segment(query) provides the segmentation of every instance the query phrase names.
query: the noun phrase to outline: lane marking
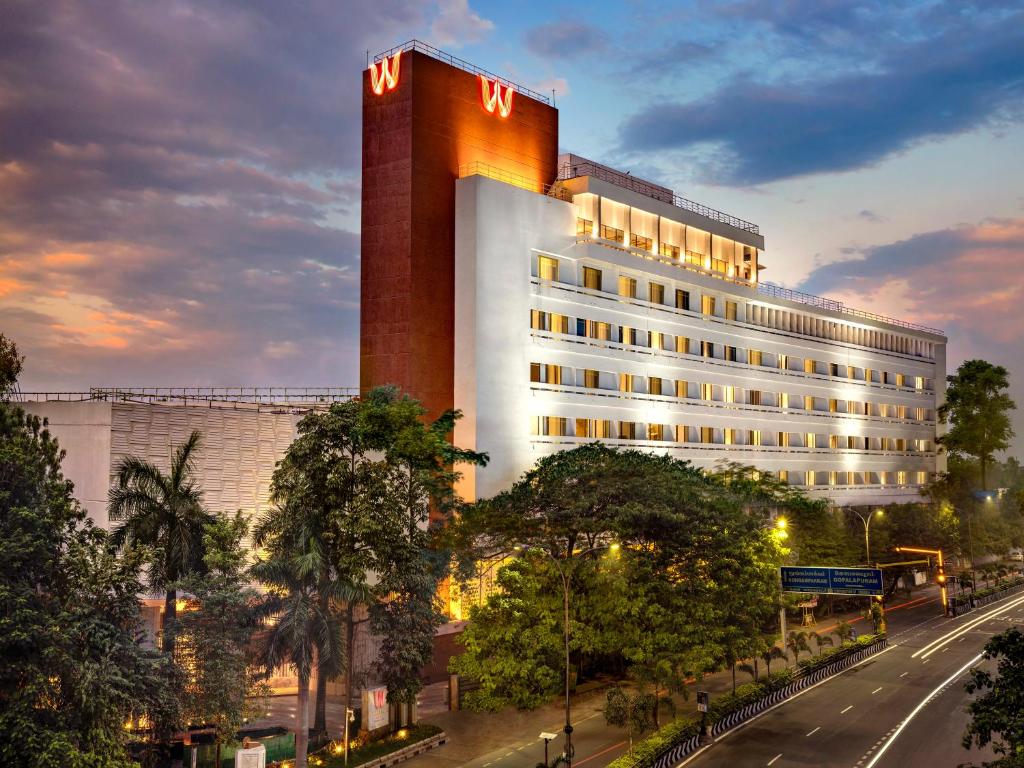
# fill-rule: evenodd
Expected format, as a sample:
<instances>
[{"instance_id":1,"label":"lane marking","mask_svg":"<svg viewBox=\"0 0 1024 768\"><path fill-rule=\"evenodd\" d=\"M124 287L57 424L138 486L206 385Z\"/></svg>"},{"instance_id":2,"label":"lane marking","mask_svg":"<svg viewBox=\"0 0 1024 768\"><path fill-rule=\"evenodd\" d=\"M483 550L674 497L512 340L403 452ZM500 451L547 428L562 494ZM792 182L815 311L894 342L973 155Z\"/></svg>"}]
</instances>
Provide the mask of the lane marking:
<instances>
[{"instance_id":1,"label":"lane marking","mask_svg":"<svg viewBox=\"0 0 1024 768\"><path fill-rule=\"evenodd\" d=\"M765 765L770 766L778 760L782 755L782 753L780 753L773 758Z\"/></svg>"},{"instance_id":2,"label":"lane marking","mask_svg":"<svg viewBox=\"0 0 1024 768\"><path fill-rule=\"evenodd\" d=\"M908 672L904 672L898 677L902 678L909 674Z\"/></svg>"},{"instance_id":3,"label":"lane marking","mask_svg":"<svg viewBox=\"0 0 1024 768\"><path fill-rule=\"evenodd\" d=\"M854 707L852 706L854 705L849 705L849 706L842 710L840 714L844 714Z\"/></svg>"},{"instance_id":4,"label":"lane marking","mask_svg":"<svg viewBox=\"0 0 1024 768\"><path fill-rule=\"evenodd\" d=\"M929 693L901 723L875 755L865 768L873 768L885 752L891 746L902 731L923 708L947 686L953 682L982 658L983 654L979 653L962 667Z\"/></svg>"},{"instance_id":5,"label":"lane marking","mask_svg":"<svg viewBox=\"0 0 1024 768\"><path fill-rule=\"evenodd\" d=\"M603 750L578 761L574 761L574 764L578 766L614 750L626 745L627 741L623 741L606 748Z\"/></svg>"},{"instance_id":6,"label":"lane marking","mask_svg":"<svg viewBox=\"0 0 1024 768\"><path fill-rule=\"evenodd\" d=\"M926 659L921 663L923 664L927 664L930 660L931 659Z\"/></svg>"},{"instance_id":7,"label":"lane marking","mask_svg":"<svg viewBox=\"0 0 1024 768\"><path fill-rule=\"evenodd\" d=\"M872 690L872 695L882 690L882 688L884 687L880 686L873 691Z\"/></svg>"},{"instance_id":8,"label":"lane marking","mask_svg":"<svg viewBox=\"0 0 1024 768\"><path fill-rule=\"evenodd\" d=\"M929 643L911 655L911 659L919 657L925 658L943 645L965 634L974 628L988 621L993 617L1008 610L1024 604L1024 597L1016 597L1008 604L997 607L969 621L962 626L944 635Z\"/></svg>"},{"instance_id":9,"label":"lane marking","mask_svg":"<svg viewBox=\"0 0 1024 768\"><path fill-rule=\"evenodd\" d=\"M812 736L815 733L822 727L818 726L808 733L805 735L808 737Z\"/></svg>"}]
</instances>

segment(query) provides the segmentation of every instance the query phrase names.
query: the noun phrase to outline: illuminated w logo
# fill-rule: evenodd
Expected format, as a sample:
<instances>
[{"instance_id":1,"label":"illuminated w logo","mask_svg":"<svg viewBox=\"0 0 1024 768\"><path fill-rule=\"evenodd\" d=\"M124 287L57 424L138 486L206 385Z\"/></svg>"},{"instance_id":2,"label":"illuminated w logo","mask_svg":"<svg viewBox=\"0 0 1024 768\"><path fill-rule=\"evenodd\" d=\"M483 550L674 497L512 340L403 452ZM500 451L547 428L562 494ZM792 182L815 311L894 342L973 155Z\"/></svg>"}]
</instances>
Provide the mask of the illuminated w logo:
<instances>
[{"instance_id":1,"label":"illuminated w logo","mask_svg":"<svg viewBox=\"0 0 1024 768\"><path fill-rule=\"evenodd\" d=\"M387 692L384 688L373 690L375 708L380 709L385 705Z\"/></svg>"},{"instance_id":2,"label":"illuminated w logo","mask_svg":"<svg viewBox=\"0 0 1024 768\"><path fill-rule=\"evenodd\" d=\"M514 90L511 85L504 85L496 79L492 80L480 74L482 102L484 109L489 113L494 114L496 109L501 118L508 117L512 109L512 102Z\"/></svg>"},{"instance_id":3,"label":"illuminated w logo","mask_svg":"<svg viewBox=\"0 0 1024 768\"><path fill-rule=\"evenodd\" d=\"M389 60L386 56L379 62L372 63L370 67L371 87L374 94L381 95L386 91L393 91L398 85L401 50L391 58L389 67Z\"/></svg>"}]
</instances>

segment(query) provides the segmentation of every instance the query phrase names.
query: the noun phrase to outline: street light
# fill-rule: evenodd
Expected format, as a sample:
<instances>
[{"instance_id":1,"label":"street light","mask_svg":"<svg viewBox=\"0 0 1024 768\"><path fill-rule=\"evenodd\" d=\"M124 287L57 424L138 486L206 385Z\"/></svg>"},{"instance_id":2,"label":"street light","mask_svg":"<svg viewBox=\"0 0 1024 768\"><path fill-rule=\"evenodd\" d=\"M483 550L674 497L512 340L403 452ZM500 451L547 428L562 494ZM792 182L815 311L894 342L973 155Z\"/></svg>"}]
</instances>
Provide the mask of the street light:
<instances>
[{"instance_id":1,"label":"street light","mask_svg":"<svg viewBox=\"0 0 1024 768\"><path fill-rule=\"evenodd\" d=\"M907 552L937 555L937 580L939 584L944 615L948 615L949 611L946 581L946 577L944 569L943 553L941 549L932 549L897 546L894 551L902 553Z\"/></svg>"},{"instance_id":2,"label":"street light","mask_svg":"<svg viewBox=\"0 0 1024 768\"><path fill-rule=\"evenodd\" d=\"M564 761L566 766L572 766L573 750L571 736L573 729L571 722L570 682L570 620L569 603L571 587L571 581L573 573L569 564L575 558L580 559L589 554L605 549L617 552L620 548L620 544L616 542L598 545L577 553L570 551L564 563L569 567L564 567L561 561L545 548L541 549L552 561L560 575L563 583L564 631L565 689L565 724L564 728L565 740Z\"/></svg>"},{"instance_id":3,"label":"street light","mask_svg":"<svg viewBox=\"0 0 1024 768\"><path fill-rule=\"evenodd\" d=\"M874 513L870 513L866 516L855 509L850 509L861 521L864 527L864 531L866 555L866 565L870 567L871 558L870 555L870 542L869 535L870 523L874 516L880 517L884 515L884 510L878 508Z\"/></svg>"}]
</instances>

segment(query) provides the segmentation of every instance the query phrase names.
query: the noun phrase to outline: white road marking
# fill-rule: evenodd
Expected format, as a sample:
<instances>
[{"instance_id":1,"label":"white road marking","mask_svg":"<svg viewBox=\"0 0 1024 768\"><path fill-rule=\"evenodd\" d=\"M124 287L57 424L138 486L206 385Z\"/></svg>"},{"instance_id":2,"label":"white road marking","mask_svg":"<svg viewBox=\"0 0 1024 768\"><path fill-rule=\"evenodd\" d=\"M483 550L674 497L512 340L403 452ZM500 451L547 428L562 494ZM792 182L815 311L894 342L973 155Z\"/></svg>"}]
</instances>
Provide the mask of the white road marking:
<instances>
[{"instance_id":1,"label":"white road marking","mask_svg":"<svg viewBox=\"0 0 1024 768\"><path fill-rule=\"evenodd\" d=\"M872 695L882 690L882 686L880 686L873 691L872 690Z\"/></svg>"},{"instance_id":2,"label":"white road marking","mask_svg":"<svg viewBox=\"0 0 1024 768\"><path fill-rule=\"evenodd\" d=\"M770 766L778 760L782 755L782 753L780 753L773 758L765 765Z\"/></svg>"},{"instance_id":3,"label":"white road marking","mask_svg":"<svg viewBox=\"0 0 1024 768\"><path fill-rule=\"evenodd\" d=\"M902 678L905 677L908 673L909 672L904 672L898 677Z\"/></svg>"},{"instance_id":4,"label":"white road marking","mask_svg":"<svg viewBox=\"0 0 1024 768\"><path fill-rule=\"evenodd\" d=\"M962 626L934 640L912 654L912 658L920 657L925 658L943 645L965 634L972 629L988 621L997 615L1024 604L1024 597L1016 597L1009 604L997 607L978 617L968 621Z\"/></svg>"},{"instance_id":5,"label":"white road marking","mask_svg":"<svg viewBox=\"0 0 1024 768\"><path fill-rule=\"evenodd\" d=\"M808 733L805 735L808 737L812 736L815 733L822 727L818 726Z\"/></svg>"},{"instance_id":6,"label":"white road marking","mask_svg":"<svg viewBox=\"0 0 1024 768\"><path fill-rule=\"evenodd\" d=\"M854 705L849 705L849 706L842 710L840 714L844 714L854 707L852 706Z\"/></svg>"},{"instance_id":7,"label":"white road marking","mask_svg":"<svg viewBox=\"0 0 1024 768\"><path fill-rule=\"evenodd\" d=\"M873 768L888 748L910 722L926 705L929 701L940 693L945 687L953 682L978 661L982 658L982 654L978 654L956 672L929 693L899 725L881 748L875 755L865 768Z\"/></svg>"},{"instance_id":8,"label":"white road marking","mask_svg":"<svg viewBox=\"0 0 1024 768\"><path fill-rule=\"evenodd\" d=\"M923 664L927 664L930 660L931 659L926 659L921 663Z\"/></svg>"}]
</instances>

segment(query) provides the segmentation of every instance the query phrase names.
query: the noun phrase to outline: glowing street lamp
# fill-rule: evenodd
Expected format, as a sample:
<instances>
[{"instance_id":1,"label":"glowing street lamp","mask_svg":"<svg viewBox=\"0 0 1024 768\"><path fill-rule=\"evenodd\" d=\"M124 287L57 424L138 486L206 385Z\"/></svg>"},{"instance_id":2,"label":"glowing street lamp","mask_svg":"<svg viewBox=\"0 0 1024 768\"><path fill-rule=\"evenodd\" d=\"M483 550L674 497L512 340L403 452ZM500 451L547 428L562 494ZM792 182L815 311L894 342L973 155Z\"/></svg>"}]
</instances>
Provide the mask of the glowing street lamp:
<instances>
[{"instance_id":1,"label":"glowing street lamp","mask_svg":"<svg viewBox=\"0 0 1024 768\"><path fill-rule=\"evenodd\" d=\"M871 560L870 551L870 547L869 530L871 521L875 516L880 517L884 515L884 510L880 509L875 510L874 513L870 513L865 516L855 509L851 509L851 511L860 519L864 526L864 530L866 557L866 565L870 567Z\"/></svg>"},{"instance_id":2,"label":"glowing street lamp","mask_svg":"<svg viewBox=\"0 0 1024 768\"><path fill-rule=\"evenodd\" d=\"M936 579L940 586L942 604L945 615L948 615L947 578L944 571L944 566L943 555L941 549L931 549L907 547L898 546L894 548L896 552L905 552L929 554L937 556L937 563L938 569Z\"/></svg>"}]
</instances>

